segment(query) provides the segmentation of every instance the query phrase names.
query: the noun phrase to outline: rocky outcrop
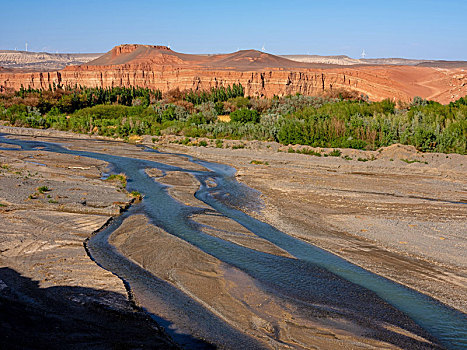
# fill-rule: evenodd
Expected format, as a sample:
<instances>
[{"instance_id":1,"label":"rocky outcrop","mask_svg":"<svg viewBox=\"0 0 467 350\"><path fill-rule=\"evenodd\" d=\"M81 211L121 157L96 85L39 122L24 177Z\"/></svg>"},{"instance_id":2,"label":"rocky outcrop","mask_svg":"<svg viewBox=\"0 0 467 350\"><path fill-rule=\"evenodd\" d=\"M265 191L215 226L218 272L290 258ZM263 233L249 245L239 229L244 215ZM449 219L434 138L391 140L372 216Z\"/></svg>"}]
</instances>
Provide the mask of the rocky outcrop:
<instances>
[{"instance_id":1,"label":"rocky outcrop","mask_svg":"<svg viewBox=\"0 0 467 350\"><path fill-rule=\"evenodd\" d=\"M61 71L49 72L17 73L10 71L0 71L0 88L14 88L29 87L47 89L54 84L73 86L77 85L95 87L137 86L160 90L164 92L175 88L201 90L240 83L244 86L246 95L264 97L280 96L299 93L307 95L315 95L341 88L354 90L367 96L372 100L391 99L407 101L416 96L433 99L445 103L467 95L467 76L462 69L440 69L429 67L399 66L363 66L339 67L323 65L319 67L303 65L302 67L296 66L296 62L289 65L286 59L254 51L245 51L227 55L204 56L179 54L165 47L136 45L121 45L113 49L103 56L84 65L67 67Z\"/></svg>"}]
</instances>

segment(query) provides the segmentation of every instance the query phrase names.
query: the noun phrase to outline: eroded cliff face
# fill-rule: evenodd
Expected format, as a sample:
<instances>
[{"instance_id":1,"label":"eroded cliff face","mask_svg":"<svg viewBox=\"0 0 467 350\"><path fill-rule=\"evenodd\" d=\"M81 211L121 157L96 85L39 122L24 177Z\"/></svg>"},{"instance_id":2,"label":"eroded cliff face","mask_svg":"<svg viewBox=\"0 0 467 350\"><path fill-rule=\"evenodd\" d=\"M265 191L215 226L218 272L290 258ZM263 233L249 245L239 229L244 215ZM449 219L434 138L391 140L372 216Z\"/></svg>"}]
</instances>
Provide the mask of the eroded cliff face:
<instances>
[{"instance_id":1,"label":"eroded cliff face","mask_svg":"<svg viewBox=\"0 0 467 350\"><path fill-rule=\"evenodd\" d=\"M415 95L445 103L467 95L467 74L461 69L443 69L427 67L399 66L384 66L321 68L266 68L247 70L236 67L206 68L206 58L202 57L197 61L185 60L183 54L178 54L164 47L141 47L137 45L123 45L115 48L104 56L86 65L68 67L60 71L50 72L18 73L0 70L0 88L10 88L19 89L23 87L47 89L54 84L73 86L77 85L92 87L138 86L159 89L163 92L177 88L181 90L188 89L201 90L241 83L244 87L246 95L264 97L280 96L300 93L306 95L314 95L340 88L351 89L368 96L371 100L379 100L387 98L404 101L411 100ZM126 57L134 57L128 63L103 65L98 63L119 61ZM147 50L153 50L145 63L144 56Z\"/></svg>"}]
</instances>

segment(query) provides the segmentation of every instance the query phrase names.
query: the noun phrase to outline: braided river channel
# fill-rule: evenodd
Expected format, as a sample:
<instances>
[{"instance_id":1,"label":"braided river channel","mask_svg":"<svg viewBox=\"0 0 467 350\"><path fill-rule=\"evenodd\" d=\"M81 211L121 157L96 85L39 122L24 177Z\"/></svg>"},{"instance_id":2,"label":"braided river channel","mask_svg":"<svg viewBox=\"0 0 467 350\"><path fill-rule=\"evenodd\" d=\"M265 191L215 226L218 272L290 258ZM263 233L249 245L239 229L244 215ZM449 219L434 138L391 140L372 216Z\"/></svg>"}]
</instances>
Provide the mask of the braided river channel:
<instances>
[{"instance_id":1,"label":"braided river channel","mask_svg":"<svg viewBox=\"0 0 467 350\"><path fill-rule=\"evenodd\" d=\"M247 214L253 208L261 206L260 193L236 181L234 168L220 164L207 162L179 154L172 154L173 157L183 157L204 170L194 170L147 159L68 149L63 144L15 139L14 135L0 135L0 143L21 147L23 151L36 150L93 158L107 162L111 173L124 173L127 178L127 191L139 191L143 196L142 202L136 204L87 241L87 247L93 260L99 265L120 277L138 301L177 343L188 348L209 348L211 344L224 348L255 348L282 347L278 330L272 330L269 337L259 338L231 323L218 311L168 282L156 276L125 256L109 243L109 237L127 219L135 214L144 215L151 224L186 242L231 268L240 271L253 279L257 287L296 307L302 316L319 314L323 317L336 315L356 323L369 323L382 334L380 340L391 342L390 329L382 326L389 324L430 340L431 343L411 338L394 345L407 347L467 349L467 318L465 314L441 303L435 299L363 269L331 253L285 233ZM259 251L204 232L191 218L206 212L228 218L234 221L260 238L287 252L286 256ZM147 169L157 169L163 174L169 172L188 173L200 183L194 196L207 206L202 207L190 206L176 200L170 195L166 185L158 182L147 174ZM142 146L141 152L162 153Z\"/></svg>"}]
</instances>

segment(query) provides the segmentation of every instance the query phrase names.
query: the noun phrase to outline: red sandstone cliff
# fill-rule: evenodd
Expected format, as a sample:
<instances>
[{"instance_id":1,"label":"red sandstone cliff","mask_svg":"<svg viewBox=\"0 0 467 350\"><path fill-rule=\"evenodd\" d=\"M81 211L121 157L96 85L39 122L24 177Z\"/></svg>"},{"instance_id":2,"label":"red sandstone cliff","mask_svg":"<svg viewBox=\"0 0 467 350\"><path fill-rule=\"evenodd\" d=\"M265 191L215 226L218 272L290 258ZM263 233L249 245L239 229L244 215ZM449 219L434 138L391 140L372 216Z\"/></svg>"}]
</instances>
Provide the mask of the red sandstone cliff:
<instances>
[{"instance_id":1,"label":"red sandstone cliff","mask_svg":"<svg viewBox=\"0 0 467 350\"><path fill-rule=\"evenodd\" d=\"M285 95L299 93L310 95L315 95L329 90L341 88L351 89L367 95L373 100L388 98L399 100L411 100L415 95L445 103L467 95L467 75L462 68L446 69L427 67L401 66L337 66L297 62L273 55L251 50L222 55L193 55L178 53L162 46L136 45L122 45L114 48L99 58L84 65L67 67L61 71L20 73L0 70L0 88L11 87L18 90L21 86L46 89L53 84L108 87L117 86L138 86L167 91L174 88L185 89L208 89L212 87L241 83L245 88L246 95L261 96Z\"/></svg>"}]
</instances>

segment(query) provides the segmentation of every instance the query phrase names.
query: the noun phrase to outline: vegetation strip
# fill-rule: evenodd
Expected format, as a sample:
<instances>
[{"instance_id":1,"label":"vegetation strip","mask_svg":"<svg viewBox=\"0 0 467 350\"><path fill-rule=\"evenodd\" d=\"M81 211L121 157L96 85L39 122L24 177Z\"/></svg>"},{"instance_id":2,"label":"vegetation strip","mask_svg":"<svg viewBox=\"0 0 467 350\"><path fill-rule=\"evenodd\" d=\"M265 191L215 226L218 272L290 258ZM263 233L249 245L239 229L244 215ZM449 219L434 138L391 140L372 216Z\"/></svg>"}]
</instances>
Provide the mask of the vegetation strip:
<instances>
[{"instance_id":1,"label":"vegetation strip","mask_svg":"<svg viewBox=\"0 0 467 350\"><path fill-rule=\"evenodd\" d=\"M208 91L186 91L172 90L163 95L161 91L134 87L96 88L52 86L47 90L22 89L18 91L6 90L0 93L0 119L9 125L39 128L50 128L122 138L126 140L142 135L158 136L163 135L185 136L187 145L191 137L206 137L214 139L264 140L279 142L284 145L296 144L327 148L349 148L373 150L396 143L414 145L419 151L467 154L467 98L461 98L446 105L416 97L411 103L396 102L389 100L373 102L353 91L338 90L323 96L316 97L299 95L269 98L245 97L243 86L234 84L233 86L214 88ZM216 140L216 147L222 148L222 143ZM198 146L207 146L206 141L201 141Z\"/></svg>"}]
</instances>

